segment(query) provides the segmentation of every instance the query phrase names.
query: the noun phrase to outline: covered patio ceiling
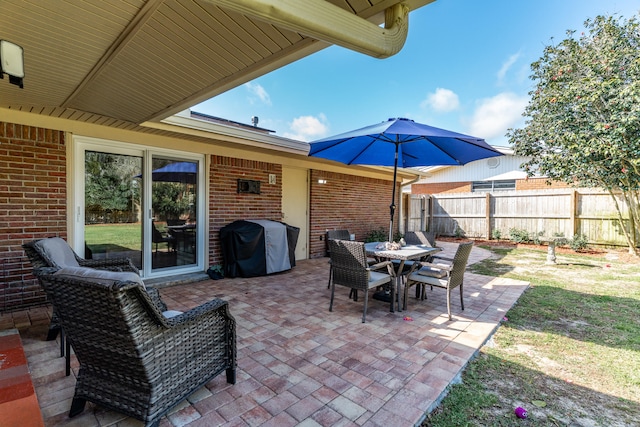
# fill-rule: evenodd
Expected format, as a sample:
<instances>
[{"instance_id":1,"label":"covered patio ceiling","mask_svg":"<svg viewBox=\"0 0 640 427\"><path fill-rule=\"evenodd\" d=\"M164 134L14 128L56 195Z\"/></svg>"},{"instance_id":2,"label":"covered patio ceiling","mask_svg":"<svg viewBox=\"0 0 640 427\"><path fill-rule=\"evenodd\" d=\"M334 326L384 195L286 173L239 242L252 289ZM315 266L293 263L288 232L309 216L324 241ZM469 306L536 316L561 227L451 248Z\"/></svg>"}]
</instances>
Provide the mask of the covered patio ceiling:
<instances>
[{"instance_id":1,"label":"covered patio ceiling","mask_svg":"<svg viewBox=\"0 0 640 427\"><path fill-rule=\"evenodd\" d=\"M237 0L3 0L0 16L0 37L24 48L25 76L23 89L0 79L0 107L126 129L139 129L146 122L156 122L333 44L337 44L376 57L390 56L402 47L406 35L407 11L421 7L435 0L404 0L405 7L398 6L399 0Z\"/></svg>"}]
</instances>

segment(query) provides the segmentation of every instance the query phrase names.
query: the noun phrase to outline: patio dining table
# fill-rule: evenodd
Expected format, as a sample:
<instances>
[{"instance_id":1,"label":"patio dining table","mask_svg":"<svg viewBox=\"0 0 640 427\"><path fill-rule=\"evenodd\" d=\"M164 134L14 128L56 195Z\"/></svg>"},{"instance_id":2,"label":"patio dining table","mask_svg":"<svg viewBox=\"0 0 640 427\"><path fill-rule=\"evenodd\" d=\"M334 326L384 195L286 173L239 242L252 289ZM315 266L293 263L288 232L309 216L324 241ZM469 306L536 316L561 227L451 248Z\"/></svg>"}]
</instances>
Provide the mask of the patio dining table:
<instances>
[{"instance_id":1,"label":"patio dining table","mask_svg":"<svg viewBox=\"0 0 640 427\"><path fill-rule=\"evenodd\" d=\"M364 244L367 255L377 259L390 260L398 260L396 272L395 282L392 287L391 292L390 311L395 312L395 304L397 301L397 311L402 311L400 304L400 300L398 296L402 294L403 276L403 272L406 261L418 261L430 256L442 250L441 248L433 247L426 245L409 245L403 246L399 249L388 249L384 248L378 249L386 242L372 242Z\"/></svg>"},{"instance_id":2,"label":"patio dining table","mask_svg":"<svg viewBox=\"0 0 640 427\"><path fill-rule=\"evenodd\" d=\"M195 241L194 237L196 229L196 223L186 223L188 224L175 225L171 225L167 226L167 228L171 234L176 238L176 247L181 246L183 251L185 252L189 249L191 249L191 244Z\"/></svg>"}]
</instances>

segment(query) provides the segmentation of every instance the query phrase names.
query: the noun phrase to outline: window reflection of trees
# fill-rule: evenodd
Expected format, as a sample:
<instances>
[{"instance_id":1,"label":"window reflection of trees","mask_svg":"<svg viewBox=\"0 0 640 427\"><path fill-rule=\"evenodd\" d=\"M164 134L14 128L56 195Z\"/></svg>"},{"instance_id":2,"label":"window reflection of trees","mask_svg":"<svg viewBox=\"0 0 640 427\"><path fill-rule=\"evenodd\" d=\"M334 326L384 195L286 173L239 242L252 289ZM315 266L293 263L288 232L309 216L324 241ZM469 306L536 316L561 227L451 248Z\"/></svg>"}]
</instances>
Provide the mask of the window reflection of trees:
<instances>
[{"instance_id":1,"label":"window reflection of trees","mask_svg":"<svg viewBox=\"0 0 640 427\"><path fill-rule=\"evenodd\" d=\"M114 223L132 223L139 222L141 192L139 182L135 177L141 173L142 165L142 159L138 157L95 152L86 152L85 159L85 224Z\"/></svg>"}]
</instances>

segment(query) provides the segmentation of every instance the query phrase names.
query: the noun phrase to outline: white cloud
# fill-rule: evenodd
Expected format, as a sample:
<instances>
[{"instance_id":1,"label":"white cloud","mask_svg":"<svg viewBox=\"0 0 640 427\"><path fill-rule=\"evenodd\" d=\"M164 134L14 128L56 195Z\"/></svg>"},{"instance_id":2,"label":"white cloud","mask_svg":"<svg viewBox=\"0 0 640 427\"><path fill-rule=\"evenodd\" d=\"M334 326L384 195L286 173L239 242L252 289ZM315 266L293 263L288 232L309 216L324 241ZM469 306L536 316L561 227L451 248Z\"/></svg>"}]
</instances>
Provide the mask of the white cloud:
<instances>
[{"instance_id":1,"label":"white cloud","mask_svg":"<svg viewBox=\"0 0 640 427\"><path fill-rule=\"evenodd\" d=\"M503 80L510 69L516 62L519 58L521 54L520 55L520 52L517 53L512 55L505 61L500 69L497 74L498 81L499 85Z\"/></svg>"},{"instance_id":2,"label":"white cloud","mask_svg":"<svg viewBox=\"0 0 640 427\"><path fill-rule=\"evenodd\" d=\"M269 106L272 105L271 101L270 96L266 90L261 85L256 83L249 82L244 85L247 90L251 95L255 96L263 103ZM253 104L255 99L249 98L250 103Z\"/></svg>"},{"instance_id":3,"label":"white cloud","mask_svg":"<svg viewBox=\"0 0 640 427\"><path fill-rule=\"evenodd\" d=\"M449 89L441 88L437 88L435 92L428 95L426 99L421 103L421 107L425 108L429 107L438 112L446 112L456 110L459 106L459 100L458 95Z\"/></svg>"},{"instance_id":4,"label":"white cloud","mask_svg":"<svg viewBox=\"0 0 640 427\"><path fill-rule=\"evenodd\" d=\"M306 142L321 138L327 134L329 129L325 115L321 113L317 116L301 116L293 119L293 120L289 125L290 132L285 132L283 136L288 138Z\"/></svg>"},{"instance_id":5,"label":"white cloud","mask_svg":"<svg viewBox=\"0 0 640 427\"><path fill-rule=\"evenodd\" d=\"M513 127L523 119L522 114L529 100L526 96L518 96L512 93L501 93L493 97L484 99L479 102L469 124L469 134L486 139L490 139L504 136L508 128Z\"/></svg>"}]
</instances>

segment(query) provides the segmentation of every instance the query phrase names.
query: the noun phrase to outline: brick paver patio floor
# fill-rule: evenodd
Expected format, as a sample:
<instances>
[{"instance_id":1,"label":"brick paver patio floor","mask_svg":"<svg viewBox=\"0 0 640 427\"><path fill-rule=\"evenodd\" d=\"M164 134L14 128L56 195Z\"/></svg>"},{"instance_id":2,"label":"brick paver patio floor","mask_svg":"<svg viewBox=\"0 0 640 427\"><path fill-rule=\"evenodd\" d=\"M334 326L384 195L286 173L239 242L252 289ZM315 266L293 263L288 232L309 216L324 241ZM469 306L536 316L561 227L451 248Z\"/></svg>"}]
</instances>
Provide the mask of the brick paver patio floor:
<instances>
[{"instance_id":1,"label":"brick paver patio floor","mask_svg":"<svg viewBox=\"0 0 640 427\"><path fill-rule=\"evenodd\" d=\"M370 299L366 325L361 323L363 301L350 301L348 288L337 288L333 312L329 312L328 267L327 258L299 261L291 271L266 277L223 279L162 288L161 293L170 309L186 310L214 297L229 300L231 312L237 321L238 367L236 385L227 384L223 373L192 395L161 421L160 426L275 426L414 426L422 421L426 413L436 406L450 384L458 379L466 364L493 333L507 312L529 285L525 282L466 273L464 289L465 310L461 312L457 290L452 295L453 321L448 321L444 289L427 290L428 299L421 302L410 296L408 311L389 313L389 304ZM72 419L67 417L74 389L77 362L72 355L72 376L64 377L64 359L59 356L59 342L45 341L48 307L10 314L19 329L42 413L46 426L138 426L142 423L89 403L82 414ZM488 251L474 247L468 262L472 263L489 256ZM456 244L442 243L446 254L454 254ZM7 314L3 314L0 329L7 328Z\"/></svg>"}]
</instances>

